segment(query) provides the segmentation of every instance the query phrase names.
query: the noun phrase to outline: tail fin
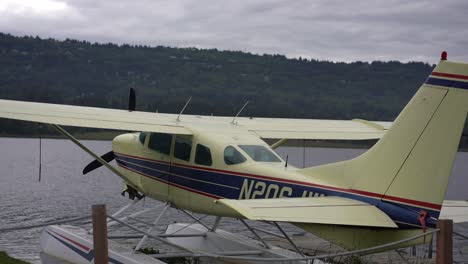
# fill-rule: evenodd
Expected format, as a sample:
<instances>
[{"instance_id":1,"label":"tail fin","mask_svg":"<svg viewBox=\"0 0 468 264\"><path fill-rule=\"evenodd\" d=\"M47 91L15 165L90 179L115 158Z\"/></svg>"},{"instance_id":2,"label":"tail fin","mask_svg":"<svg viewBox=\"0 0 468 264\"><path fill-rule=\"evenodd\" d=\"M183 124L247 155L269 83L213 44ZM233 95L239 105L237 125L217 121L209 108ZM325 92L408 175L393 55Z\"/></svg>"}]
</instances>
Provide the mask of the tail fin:
<instances>
[{"instance_id":1,"label":"tail fin","mask_svg":"<svg viewBox=\"0 0 468 264\"><path fill-rule=\"evenodd\" d=\"M352 160L303 169L302 173L316 177L320 180L344 187L380 195L381 199L395 201L432 209L440 209L443 200L468 110L468 64L456 63L442 60L437 66L426 81L396 119L391 128L374 146L362 155Z\"/></svg>"}]
</instances>

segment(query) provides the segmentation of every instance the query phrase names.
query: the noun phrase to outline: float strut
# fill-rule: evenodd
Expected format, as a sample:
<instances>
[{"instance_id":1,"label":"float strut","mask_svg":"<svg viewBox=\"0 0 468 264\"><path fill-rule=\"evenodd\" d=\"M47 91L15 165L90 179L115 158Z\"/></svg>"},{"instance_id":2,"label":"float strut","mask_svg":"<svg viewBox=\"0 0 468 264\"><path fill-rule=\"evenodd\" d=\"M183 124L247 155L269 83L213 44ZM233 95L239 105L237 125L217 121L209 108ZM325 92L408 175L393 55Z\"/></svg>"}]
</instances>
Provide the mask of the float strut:
<instances>
[{"instance_id":1,"label":"float strut","mask_svg":"<svg viewBox=\"0 0 468 264\"><path fill-rule=\"evenodd\" d=\"M257 239L262 242L264 246L268 249L271 249L271 246L262 239L255 230L246 223L245 220L241 219L239 219L249 230L250 231L254 234Z\"/></svg>"},{"instance_id":2,"label":"float strut","mask_svg":"<svg viewBox=\"0 0 468 264\"><path fill-rule=\"evenodd\" d=\"M170 204L167 204L163 209L159 216L156 219L153 224L153 226L146 232L150 234L153 230L156 226L157 228L158 223L161 218L165 213L170 206ZM134 251L138 251L142 246L148 237L149 236L145 234L141 240L139 242L135 248Z\"/></svg>"},{"instance_id":3,"label":"float strut","mask_svg":"<svg viewBox=\"0 0 468 264\"><path fill-rule=\"evenodd\" d=\"M205 224L198 218L194 216L186 211L182 209L178 209L190 217L203 226L208 230L210 230L212 229Z\"/></svg>"},{"instance_id":4,"label":"float strut","mask_svg":"<svg viewBox=\"0 0 468 264\"><path fill-rule=\"evenodd\" d=\"M292 240L280 226L277 222L273 222L274 224L280 231L289 242L295 249L297 253L298 253L304 257L306 256L302 253L302 252L296 245Z\"/></svg>"},{"instance_id":5,"label":"float strut","mask_svg":"<svg viewBox=\"0 0 468 264\"><path fill-rule=\"evenodd\" d=\"M118 216L127 210L140 201L142 200L135 200L123 207L113 214L112 215L113 217L117 217ZM110 221L111 220L107 221L110 222Z\"/></svg>"},{"instance_id":6,"label":"float strut","mask_svg":"<svg viewBox=\"0 0 468 264\"><path fill-rule=\"evenodd\" d=\"M135 217L148 212L159 208L166 205L163 203L160 204L154 207L145 209L140 211L136 212L124 217L118 218L121 221L125 221L128 219L132 219ZM108 226L111 226L119 224L120 223L116 221L112 221L108 223ZM113 214L112 217L117 218Z\"/></svg>"},{"instance_id":7,"label":"float strut","mask_svg":"<svg viewBox=\"0 0 468 264\"><path fill-rule=\"evenodd\" d=\"M222 217L218 216L217 216L215 220L215 223L214 223L212 228L211 229L212 232L215 232L219 225Z\"/></svg>"}]
</instances>

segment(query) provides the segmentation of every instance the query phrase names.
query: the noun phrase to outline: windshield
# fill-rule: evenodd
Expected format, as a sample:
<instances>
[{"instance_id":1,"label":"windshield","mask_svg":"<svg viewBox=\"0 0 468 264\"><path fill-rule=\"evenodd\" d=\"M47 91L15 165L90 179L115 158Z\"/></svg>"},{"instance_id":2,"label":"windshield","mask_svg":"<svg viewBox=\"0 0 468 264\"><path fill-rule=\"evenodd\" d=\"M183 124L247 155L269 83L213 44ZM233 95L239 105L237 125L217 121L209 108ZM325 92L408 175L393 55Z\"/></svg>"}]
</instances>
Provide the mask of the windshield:
<instances>
[{"instance_id":1,"label":"windshield","mask_svg":"<svg viewBox=\"0 0 468 264\"><path fill-rule=\"evenodd\" d=\"M224 160L227 165L233 165L242 163L246 161L246 158L237 150L233 147L231 146L229 146L225 148L224 153Z\"/></svg>"},{"instance_id":2,"label":"windshield","mask_svg":"<svg viewBox=\"0 0 468 264\"><path fill-rule=\"evenodd\" d=\"M265 146L255 145L239 145L239 147L249 155L254 161L263 162L281 162L281 160L272 152L267 148Z\"/></svg>"}]
</instances>

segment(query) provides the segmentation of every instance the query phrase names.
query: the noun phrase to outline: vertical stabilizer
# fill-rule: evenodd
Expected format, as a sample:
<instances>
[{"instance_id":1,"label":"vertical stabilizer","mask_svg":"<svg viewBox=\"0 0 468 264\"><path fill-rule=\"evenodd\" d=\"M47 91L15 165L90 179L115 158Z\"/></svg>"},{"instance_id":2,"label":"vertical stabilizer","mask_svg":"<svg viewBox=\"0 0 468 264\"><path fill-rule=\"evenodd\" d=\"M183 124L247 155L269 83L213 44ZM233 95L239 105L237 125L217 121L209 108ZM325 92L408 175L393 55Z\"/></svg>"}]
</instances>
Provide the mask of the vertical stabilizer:
<instances>
[{"instance_id":1,"label":"vertical stabilizer","mask_svg":"<svg viewBox=\"0 0 468 264\"><path fill-rule=\"evenodd\" d=\"M352 160L303 169L303 173L337 185L361 191L380 195L381 199L431 209L440 209L443 200L468 110L468 64L457 63L442 60L437 66L429 77L397 118L389 131L370 149L362 155Z\"/></svg>"}]
</instances>

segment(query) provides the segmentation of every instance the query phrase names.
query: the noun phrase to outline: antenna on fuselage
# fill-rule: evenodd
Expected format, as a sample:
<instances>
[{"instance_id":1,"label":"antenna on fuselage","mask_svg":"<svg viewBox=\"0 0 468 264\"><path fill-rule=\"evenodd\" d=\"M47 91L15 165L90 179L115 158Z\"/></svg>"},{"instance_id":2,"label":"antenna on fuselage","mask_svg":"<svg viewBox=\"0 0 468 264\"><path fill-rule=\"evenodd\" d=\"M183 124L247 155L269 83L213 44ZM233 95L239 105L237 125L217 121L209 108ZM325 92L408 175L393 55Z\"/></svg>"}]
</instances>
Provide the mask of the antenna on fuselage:
<instances>
[{"instance_id":1,"label":"antenna on fuselage","mask_svg":"<svg viewBox=\"0 0 468 264\"><path fill-rule=\"evenodd\" d=\"M180 112L177 118L177 121L180 121L180 117L181 115L184 111L190 102L192 98L191 96L187 101L186 103Z\"/></svg>"},{"instance_id":2,"label":"antenna on fuselage","mask_svg":"<svg viewBox=\"0 0 468 264\"><path fill-rule=\"evenodd\" d=\"M287 154L285 164L285 168L287 168L288 164L288 156Z\"/></svg>"},{"instance_id":3,"label":"antenna on fuselage","mask_svg":"<svg viewBox=\"0 0 468 264\"><path fill-rule=\"evenodd\" d=\"M237 118L247 105L249 102L250 101L246 101L242 108L241 108L231 122L231 124L235 124L235 122L234 122L236 118Z\"/></svg>"},{"instance_id":4,"label":"antenna on fuselage","mask_svg":"<svg viewBox=\"0 0 468 264\"><path fill-rule=\"evenodd\" d=\"M39 176L38 180L40 183L42 176L41 178L42 174L42 139L43 138L39 137Z\"/></svg>"}]
</instances>

